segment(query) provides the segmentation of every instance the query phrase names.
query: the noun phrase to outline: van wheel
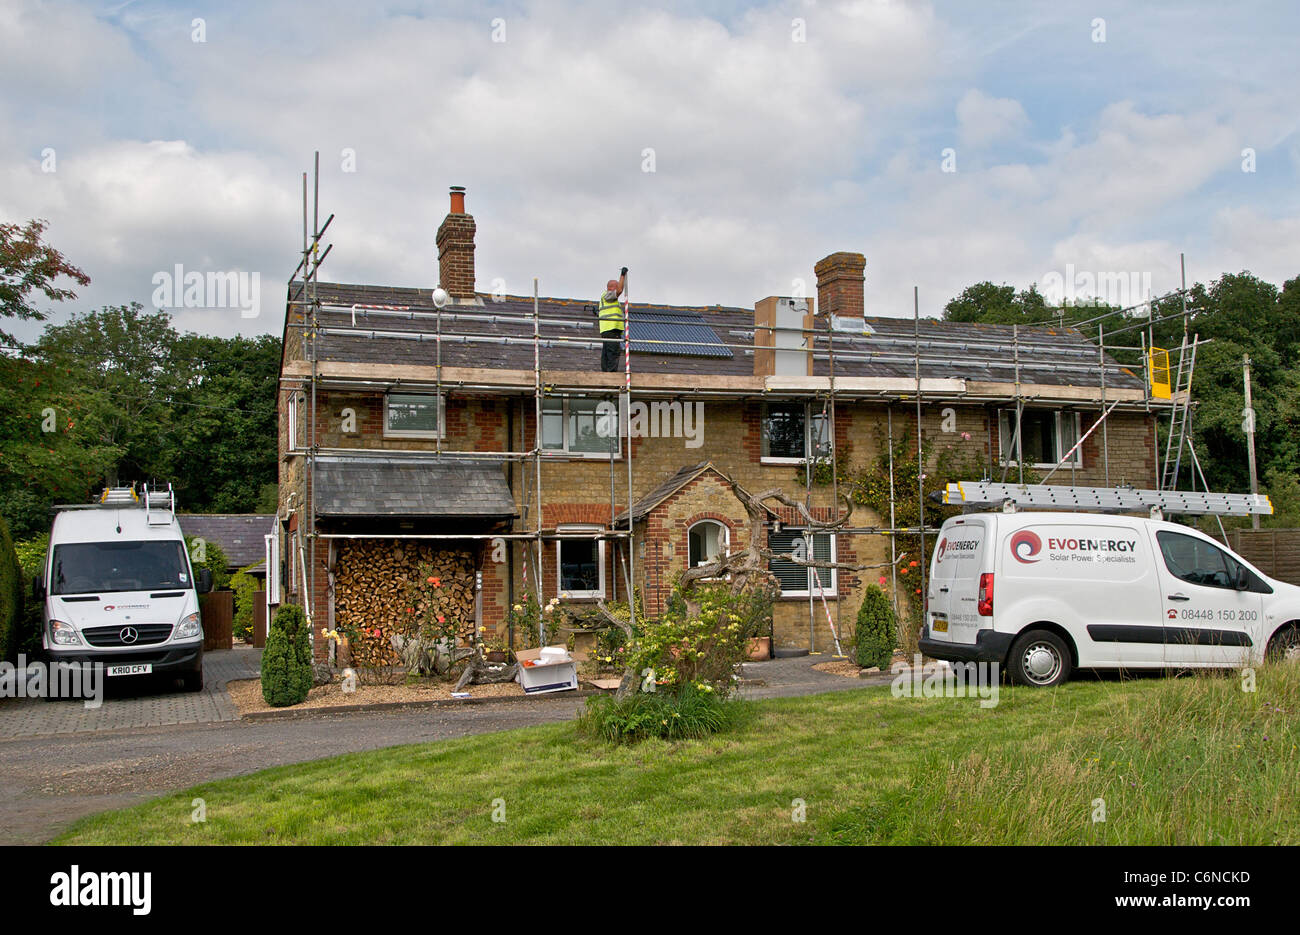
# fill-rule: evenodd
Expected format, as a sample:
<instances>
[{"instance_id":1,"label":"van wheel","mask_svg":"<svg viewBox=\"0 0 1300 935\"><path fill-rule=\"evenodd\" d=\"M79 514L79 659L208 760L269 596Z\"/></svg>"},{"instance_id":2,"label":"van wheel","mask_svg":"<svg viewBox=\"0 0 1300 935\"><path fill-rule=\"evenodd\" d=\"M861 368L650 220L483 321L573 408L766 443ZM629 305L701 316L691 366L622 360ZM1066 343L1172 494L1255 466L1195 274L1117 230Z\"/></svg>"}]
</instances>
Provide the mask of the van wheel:
<instances>
[{"instance_id":1,"label":"van wheel","mask_svg":"<svg viewBox=\"0 0 1300 935\"><path fill-rule=\"evenodd\" d=\"M1300 629L1293 625L1275 634L1268 644L1267 653L1267 659L1274 662L1293 661L1300 661Z\"/></svg>"},{"instance_id":2,"label":"van wheel","mask_svg":"<svg viewBox=\"0 0 1300 935\"><path fill-rule=\"evenodd\" d=\"M1033 630L1021 636L1013 645L1008 658L1008 667L1011 678L1017 684L1039 687L1046 687L1061 684L1069 678L1072 666L1069 648L1061 638L1052 632L1043 630Z\"/></svg>"},{"instance_id":3,"label":"van wheel","mask_svg":"<svg viewBox=\"0 0 1300 935\"><path fill-rule=\"evenodd\" d=\"M198 692L203 689L204 681L204 674L201 669L195 672L187 673L182 677L183 689L188 692Z\"/></svg>"}]
</instances>

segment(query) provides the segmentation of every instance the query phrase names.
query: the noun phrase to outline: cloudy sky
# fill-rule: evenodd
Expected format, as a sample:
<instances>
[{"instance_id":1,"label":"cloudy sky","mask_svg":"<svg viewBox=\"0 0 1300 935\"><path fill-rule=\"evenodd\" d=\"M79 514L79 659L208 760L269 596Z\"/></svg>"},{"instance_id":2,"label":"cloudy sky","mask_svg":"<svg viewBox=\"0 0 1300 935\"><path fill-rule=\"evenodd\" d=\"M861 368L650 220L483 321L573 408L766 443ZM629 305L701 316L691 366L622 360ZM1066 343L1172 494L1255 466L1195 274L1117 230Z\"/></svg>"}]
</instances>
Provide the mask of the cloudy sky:
<instances>
[{"instance_id":1,"label":"cloudy sky","mask_svg":"<svg viewBox=\"0 0 1300 935\"><path fill-rule=\"evenodd\" d=\"M336 214L322 279L431 287L437 280L434 233L448 206L447 186L464 184L477 225L477 286L528 294L535 275L545 295L591 297L620 265L629 265L632 300L742 305L813 282L813 262L836 249L866 254L868 312L911 315L911 287L919 286L922 314L934 314L967 284L984 279L1024 286L1067 271L1147 273L1156 294L1177 287L1180 250L1194 282L1245 268L1277 284L1300 273L1300 122L1296 3L931 2L796 0L778 3L393 2L2 2L0 21L0 220L49 219L48 240L92 276L92 285L54 314L152 298L163 270L258 272L264 301L255 319L232 309L176 309L178 327L222 335L280 331L284 285L301 249L301 173L321 151L321 215Z\"/></svg>"}]
</instances>

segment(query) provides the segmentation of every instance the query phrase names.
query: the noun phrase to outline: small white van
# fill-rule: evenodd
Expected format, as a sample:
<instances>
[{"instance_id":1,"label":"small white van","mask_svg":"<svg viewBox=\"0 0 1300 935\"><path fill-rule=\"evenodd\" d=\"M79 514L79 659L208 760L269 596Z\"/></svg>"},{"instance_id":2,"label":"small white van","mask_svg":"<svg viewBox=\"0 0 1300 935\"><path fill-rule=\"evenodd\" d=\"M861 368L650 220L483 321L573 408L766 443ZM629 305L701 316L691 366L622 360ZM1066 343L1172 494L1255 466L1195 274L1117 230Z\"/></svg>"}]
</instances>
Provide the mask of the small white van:
<instances>
[{"instance_id":1,"label":"small white van","mask_svg":"<svg viewBox=\"0 0 1300 935\"><path fill-rule=\"evenodd\" d=\"M159 676L183 679L185 690L198 691L203 687L202 651L203 632L197 595L211 589L211 572L201 567L196 577L175 512L171 490L160 493L145 487L141 496L132 488L107 489L97 504L59 507L53 521L44 572L33 583L34 596L42 603L42 649L46 663L103 664L106 677Z\"/></svg>"},{"instance_id":2,"label":"small white van","mask_svg":"<svg viewBox=\"0 0 1300 935\"><path fill-rule=\"evenodd\" d=\"M943 524L932 557L920 651L939 660L1000 663L1017 684L1048 686L1064 683L1074 669L1171 669L1243 666L1261 661L1266 656L1300 658L1300 588L1270 579L1233 552L1194 529L1161 520L1117 515L1058 512L989 512L952 517Z\"/></svg>"}]
</instances>

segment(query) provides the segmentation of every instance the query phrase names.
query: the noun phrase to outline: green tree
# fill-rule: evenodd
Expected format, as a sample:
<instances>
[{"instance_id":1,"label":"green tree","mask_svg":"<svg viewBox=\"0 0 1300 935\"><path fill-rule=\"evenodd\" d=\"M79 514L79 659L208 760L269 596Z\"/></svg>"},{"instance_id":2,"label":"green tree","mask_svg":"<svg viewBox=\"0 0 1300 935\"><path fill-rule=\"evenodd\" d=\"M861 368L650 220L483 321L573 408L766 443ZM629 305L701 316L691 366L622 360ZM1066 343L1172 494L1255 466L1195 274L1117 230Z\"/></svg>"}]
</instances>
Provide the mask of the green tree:
<instances>
[{"instance_id":1,"label":"green tree","mask_svg":"<svg viewBox=\"0 0 1300 935\"><path fill-rule=\"evenodd\" d=\"M308 696L313 680L310 635L303 609L299 605L285 604L278 609L271 625L261 662L261 684L264 700L271 706L282 707L301 703Z\"/></svg>"},{"instance_id":2,"label":"green tree","mask_svg":"<svg viewBox=\"0 0 1300 935\"><path fill-rule=\"evenodd\" d=\"M42 241L47 221L33 219L24 224L0 223L0 317L24 320L44 320L47 313L32 303L32 293L40 293L53 302L76 298L76 294L71 289L56 285L56 281L66 278L84 287L91 281L83 271L66 260L61 253ZM17 340L4 330L0 330L0 344L15 345Z\"/></svg>"},{"instance_id":3,"label":"green tree","mask_svg":"<svg viewBox=\"0 0 1300 935\"><path fill-rule=\"evenodd\" d=\"M7 523L0 519L0 659L11 660L20 638L20 627L24 614L24 599L26 591L23 579L23 570L19 562Z\"/></svg>"},{"instance_id":4,"label":"green tree","mask_svg":"<svg viewBox=\"0 0 1300 935\"><path fill-rule=\"evenodd\" d=\"M879 586L872 584L866 588L863 601L859 608L856 623L856 661L859 666L885 669L889 667L897 641L897 623L890 599Z\"/></svg>"}]
</instances>

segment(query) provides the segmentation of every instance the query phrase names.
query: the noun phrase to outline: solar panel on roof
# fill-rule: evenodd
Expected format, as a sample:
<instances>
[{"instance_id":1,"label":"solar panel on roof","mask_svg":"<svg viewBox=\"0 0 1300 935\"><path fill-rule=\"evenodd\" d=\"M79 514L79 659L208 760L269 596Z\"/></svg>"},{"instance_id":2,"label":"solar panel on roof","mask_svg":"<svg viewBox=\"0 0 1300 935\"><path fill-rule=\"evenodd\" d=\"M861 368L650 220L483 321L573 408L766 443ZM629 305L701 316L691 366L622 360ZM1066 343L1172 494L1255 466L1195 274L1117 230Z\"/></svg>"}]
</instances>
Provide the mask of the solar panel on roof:
<instances>
[{"instance_id":1,"label":"solar panel on roof","mask_svg":"<svg viewBox=\"0 0 1300 935\"><path fill-rule=\"evenodd\" d=\"M716 358L733 358L730 348L721 346L723 341L706 321L701 313L694 311L638 311L634 306L631 311L628 336L632 352Z\"/></svg>"}]
</instances>

